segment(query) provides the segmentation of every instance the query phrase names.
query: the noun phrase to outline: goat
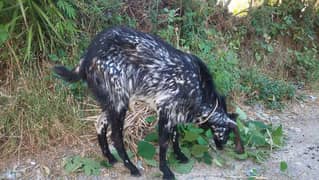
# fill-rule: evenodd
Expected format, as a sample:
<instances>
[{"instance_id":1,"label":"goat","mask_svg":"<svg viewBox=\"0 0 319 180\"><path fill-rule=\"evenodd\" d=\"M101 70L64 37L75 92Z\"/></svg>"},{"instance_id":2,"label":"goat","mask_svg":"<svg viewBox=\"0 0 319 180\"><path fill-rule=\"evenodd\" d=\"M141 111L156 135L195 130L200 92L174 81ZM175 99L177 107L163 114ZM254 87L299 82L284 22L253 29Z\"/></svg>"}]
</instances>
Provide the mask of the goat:
<instances>
[{"instance_id":1,"label":"goat","mask_svg":"<svg viewBox=\"0 0 319 180\"><path fill-rule=\"evenodd\" d=\"M235 136L236 152L244 153L235 119L236 114L228 114L224 97L220 96L217 92L212 78L206 65L197 57L176 49L156 36L138 31L125 27L113 27L103 31L94 38L80 62L73 70L69 70L63 66L54 66L54 71L65 80L71 82L82 80L86 81L90 90L95 97L102 109L102 114L96 123L99 144L103 153L112 165L116 160L110 152L106 136L108 126L110 125L112 131L111 136L114 146L125 165L134 176L141 176L140 172L129 159L123 144L123 125L130 102L138 100L146 102L156 110L158 118L159 148L160 169L163 173L163 179L174 179L174 175L167 165L166 154L170 136L173 143L173 150L178 160L186 163L188 159L181 151L178 140L177 123L197 123L206 128L210 128L214 133L213 139L218 149L221 149L228 139L229 132L233 129Z\"/></svg>"}]
</instances>

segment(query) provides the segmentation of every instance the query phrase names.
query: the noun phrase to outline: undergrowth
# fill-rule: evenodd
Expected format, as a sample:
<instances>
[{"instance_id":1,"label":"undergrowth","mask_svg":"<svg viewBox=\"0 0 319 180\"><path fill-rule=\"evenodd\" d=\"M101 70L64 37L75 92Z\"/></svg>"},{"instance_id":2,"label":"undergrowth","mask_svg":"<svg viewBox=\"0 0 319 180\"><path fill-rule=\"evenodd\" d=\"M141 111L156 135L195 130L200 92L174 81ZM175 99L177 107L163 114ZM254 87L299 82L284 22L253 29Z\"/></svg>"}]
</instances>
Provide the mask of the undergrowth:
<instances>
[{"instance_id":1,"label":"undergrowth","mask_svg":"<svg viewBox=\"0 0 319 180\"><path fill-rule=\"evenodd\" d=\"M50 75L45 75L41 76L37 73L23 72L23 78L15 79L12 83L14 87L17 87L10 92L10 96L0 96L4 101L1 102L0 115L1 119L0 124L0 149L1 159L11 154L19 153L32 152L33 150L42 149L69 141L82 132L83 129L86 123L79 121L81 116L79 103L74 98L71 94L70 90Z\"/></svg>"},{"instance_id":2,"label":"undergrowth","mask_svg":"<svg viewBox=\"0 0 319 180\"><path fill-rule=\"evenodd\" d=\"M55 1L20 0L16 1L0 1L0 72L0 93L5 92L6 96L0 96L0 147L2 152L13 152L20 146L29 149L40 147L44 148L55 143L69 135L81 133L81 128L87 125L77 121L82 116L79 105L79 101L83 101L85 85L81 84L67 85L57 80L47 73L38 72L48 72L48 64L62 64L72 67L76 64L85 51L90 41L96 33L107 27L118 25L125 25L157 34L178 48L198 56L206 63L220 92L239 101L244 101L249 104L260 103L271 109L283 109L286 102L294 98L295 90L291 84L302 83L311 88L318 88L319 71L318 44L318 32L319 21L318 8L314 1L284 0L277 4L266 1L259 7L252 7L246 12L247 16L234 17L215 1L192 1L188 0L176 1L139 0L135 1L88 1L59 0ZM254 125L244 124L251 131ZM257 127L258 131L265 131L265 128ZM271 133L274 127L267 127ZM198 146L199 151L204 149Z\"/></svg>"},{"instance_id":3,"label":"undergrowth","mask_svg":"<svg viewBox=\"0 0 319 180\"><path fill-rule=\"evenodd\" d=\"M274 126L270 124L266 124L260 121L251 120L247 119L247 115L237 107L237 111L240 115L237 123L245 150L245 154L237 154L234 150L234 135L230 134L230 139L222 151L217 150L212 139L212 134L211 130L205 130L191 124L178 125L178 131L182 134L179 140L182 152L189 158L189 162L182 164L177 160L171 146L169 147L167 157L169 165L174 171L183 174L191 172L195 162L202 162L209 165L214 165L220 167L228 166L234 159L241 160L251 159L259 163L264 162L274 150L280 148L284 142L284 138L282 126ZM137 156L140 162L138 164L142 167L158 167L158 133L156 127L153 131L146 135L144 139L139 141L137 154L132 154L129 150L128 153L130 158ZM88 158L76 156L70 156L64 162L64 167L67 173L83 172L87 175L99 175L100 169L104 167L108 168L113 167L104 160L99 160L96 158ZM120 162L121 160L115 151L111 151ZM155 119L152 115L150 119Z\"/></svg>"}]
</instances>

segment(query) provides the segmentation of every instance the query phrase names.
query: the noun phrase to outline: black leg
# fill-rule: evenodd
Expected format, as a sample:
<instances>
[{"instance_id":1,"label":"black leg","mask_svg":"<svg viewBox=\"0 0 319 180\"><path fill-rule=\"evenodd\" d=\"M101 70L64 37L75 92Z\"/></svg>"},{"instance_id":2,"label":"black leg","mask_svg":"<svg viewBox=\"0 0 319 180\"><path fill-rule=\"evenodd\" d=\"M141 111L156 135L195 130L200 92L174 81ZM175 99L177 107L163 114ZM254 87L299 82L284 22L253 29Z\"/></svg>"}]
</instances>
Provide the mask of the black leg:
<instances>
[{"instance_id":1,"label":"black leg","mask_svg":"<svg viewBox=\"0 0 319 180\"><path fill-rule=\"evenodd\" d=\"M112 155L109 149L109 148L106 135L107 133L107 129L108 125L107 124L103 126L99 134L98 135L98 141L101 149L104 156L108 158L110 164L113 164L117 162L116 158Z\"/></svg>"},{"instance_id":2,"label":"black leg","mask_svg":"<svg viewBox=\"0 0 319 180\"><path fill-rule=\"evenodd\" d=\"M169 129L166 127L164 126L167 124L168 120L165 114L166 113L160 113L159 120L159 143L160 149L159 153L160 163L160 169L163 173L163 179L175 179L175 177L173 173L167 165L166 154L168 148L169 140Z\"/></svg>"},{"instance_id":3,"label":"black leg","mask_svg":"<svg viewBox=\"0 0 319 180\"><path fill-rule=\"evenodd\" d=\"M123 132L124 122L126 110L124 110L119 113L118 113L114 111L112 117L113 115L113 118L111 124L112 132L111 137L114 143L114 145L119 155L123 161L125 166L130 170L132 176L141 176L140 172L139 171L133 164L130 160L125 150L124 144L123 141Z\"/></svg>"},{"instance_id":4,"label":"black leg","mask_svg":"<svg viewBox=\"0 0 319 180\"><path fill-rule=\"evenodd\" d=\"M114 164L117 160L115 158L111 153L109 149L108 143L107 140L107 132L108 124L107 120L109 119L108 115L109 114L105 111L104 110L97 120L95 125L96 127L97 132L98 136L98 141L101 149L104 156L108 158L110 164Z\"/></svg>"},{"instance_id":5,"label":"black leg","mask_svg":"<svg viewBox=\"0 0 319 180\"><path fill-rule=\"evenodd\" d=\"M177 128L177 126L174 126L173 129L172 139L173 145L173 150L176 156L176 159L180 161L179 162L183 163L187 163L188 161L188 159L181 150L179 146L179 134Z\"/></svg>"}]
</instances>

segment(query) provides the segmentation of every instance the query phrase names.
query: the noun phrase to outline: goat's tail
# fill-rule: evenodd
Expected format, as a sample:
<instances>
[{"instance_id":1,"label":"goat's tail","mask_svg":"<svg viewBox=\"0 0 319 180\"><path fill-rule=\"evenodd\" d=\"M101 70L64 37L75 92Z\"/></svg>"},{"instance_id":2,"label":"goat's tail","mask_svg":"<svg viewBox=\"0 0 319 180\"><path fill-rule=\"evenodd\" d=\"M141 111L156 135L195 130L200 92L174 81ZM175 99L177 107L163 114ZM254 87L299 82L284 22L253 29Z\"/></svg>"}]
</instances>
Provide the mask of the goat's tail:
<instances>
[{"instance_id":1,"label":"goat's tail","mask_svg":"<svg viewBox=\"0 0 319 180\"><path fill-rule=\"evenodd\" d=\"M79 72L80 67L78 66L76 67L72 70L70 70L63 66L55 66L53 69L55 73L59 75L63 80L70 82L75 82L81 80L81 79L80 70Z\"/></svg>"}]
</instances>

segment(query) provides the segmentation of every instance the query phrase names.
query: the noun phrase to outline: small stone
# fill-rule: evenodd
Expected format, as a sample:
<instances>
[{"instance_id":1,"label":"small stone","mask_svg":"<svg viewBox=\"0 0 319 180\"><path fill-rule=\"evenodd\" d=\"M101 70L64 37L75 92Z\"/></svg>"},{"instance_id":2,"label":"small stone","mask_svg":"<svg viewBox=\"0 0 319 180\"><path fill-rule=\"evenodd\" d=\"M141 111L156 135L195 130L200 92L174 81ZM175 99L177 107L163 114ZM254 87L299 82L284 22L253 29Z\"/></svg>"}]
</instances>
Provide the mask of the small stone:
<instances>
[{"instance_id":1,"label":"small stone","mask_svg":"<svg viewBox=\"0 0 319 180\"><path fill-rule=\"evenodd\" d=\"M309 95L309 99L312 101L316 101L317 97L315 96Z\"/></svg>"}]
</instances>

